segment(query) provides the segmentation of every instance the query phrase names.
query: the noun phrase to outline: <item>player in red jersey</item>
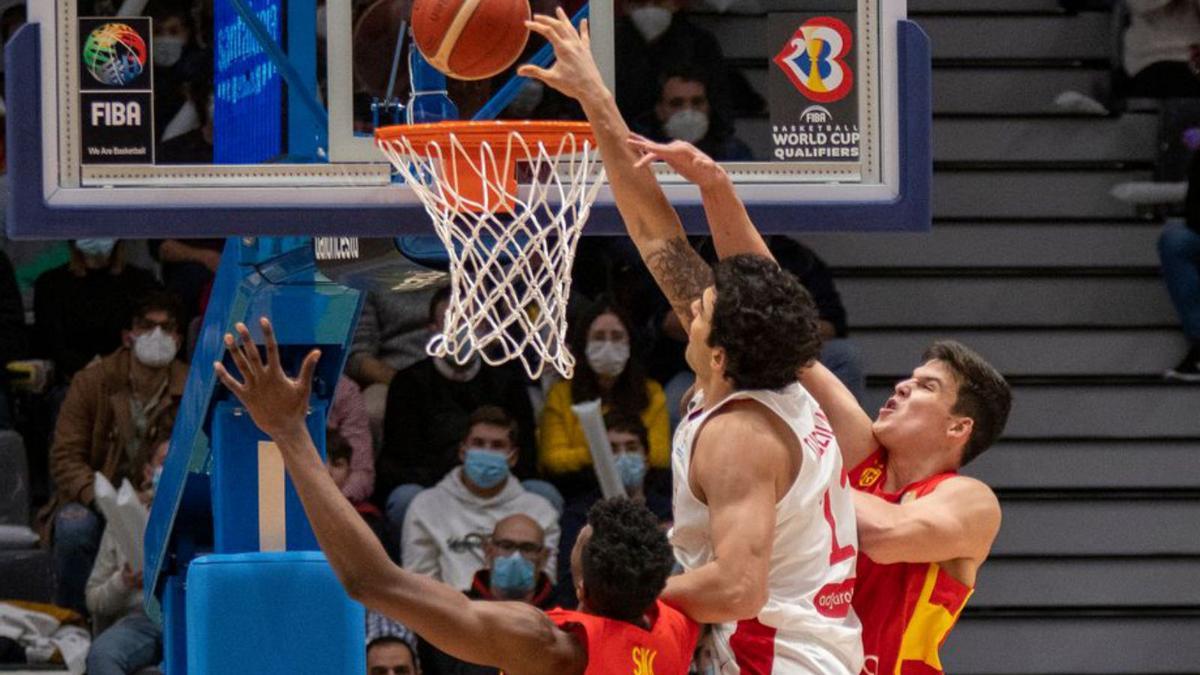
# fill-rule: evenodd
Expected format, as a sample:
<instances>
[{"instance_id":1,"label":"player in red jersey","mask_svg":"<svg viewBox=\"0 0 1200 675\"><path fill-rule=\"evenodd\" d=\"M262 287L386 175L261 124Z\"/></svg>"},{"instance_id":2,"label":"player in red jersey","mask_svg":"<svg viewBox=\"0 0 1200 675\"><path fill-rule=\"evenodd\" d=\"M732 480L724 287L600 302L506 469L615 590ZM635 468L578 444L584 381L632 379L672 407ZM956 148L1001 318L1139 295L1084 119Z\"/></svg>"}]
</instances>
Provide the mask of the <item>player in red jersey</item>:
<instances>
[{"instance_id":1,"label":"player in red jersey","mask_svg":"<svg viewBox=\"0 0 1200 675\"><path fill-rule=\"evenodd\" d=\"M1001 510L994 493L983 482L958 474L958 469L987 449L1002 432L1011 406L1011 392L1003 377L979 355L957 342L946 341L933 344L911 376L895 385L894 391L873 422L845 387L818 363L803 374L802 383L817 399L830 419L854 488L860 550L853 606L863 624L864 674L942 673L939 650L973 591L978 570L987 557L1000 526Z\"/></svg>"},{"instance_id":2,"label":"player in red jersey","mask_svg":"<svg viewBox=\"0 0 1200 675\"><path fill-rule=\"evenodd\" d=\"M271 324L264 317L261 324L266 343L265 364L245 325L237 324L240 342L227 334L224 340L243 379L239 382L219 363L213 363L218 377L238 397L257 425L277 443L323 552L349 595L369 608L401 621L442 651L461 660L500 668L510 675L685 675L699 634L699 626L657 599L674 564L672 551L654 516L644 507L627 500L603 501L594 508L574 547L571 560L581 611L554 610L548 614L522 602L471 601L457 590L432 579L405 571L391 562L379 541L333 482L312 441L305 422L318 351L307 354L295 379L284 374Z\"/></svg>"}]
</instances>

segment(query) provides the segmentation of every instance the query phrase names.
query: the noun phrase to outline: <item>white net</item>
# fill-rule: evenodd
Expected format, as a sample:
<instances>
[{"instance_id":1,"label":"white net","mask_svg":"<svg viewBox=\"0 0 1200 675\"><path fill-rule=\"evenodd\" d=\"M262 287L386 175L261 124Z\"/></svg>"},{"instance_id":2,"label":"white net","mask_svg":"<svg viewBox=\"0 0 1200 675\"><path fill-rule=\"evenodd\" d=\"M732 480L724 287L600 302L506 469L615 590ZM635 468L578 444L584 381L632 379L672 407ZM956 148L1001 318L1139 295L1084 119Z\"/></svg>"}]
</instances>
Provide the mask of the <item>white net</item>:
<instances>
[{"instance_id":1,"label":"white net","mask_svg":"<svg viewBox=\"0 0 1200 675\"><path fill-rule=\"evenodd\" d=\"M575 361L566 344L566 313L576 246L603 177L603 167L590 140L568 131L555 137L555 142L530 141L514 128L497 140L464 142L453 131L438 140L415 139L401 135L376 140L379 146L423 204L449 257L451 295L442 333L434 337L426 347L431 356L451 358L463 365L476 353L492 366L518 358L529 376L537 380L547 364L571 379ZM515 173L519 163L530 185L518 189Z\"/></svg>"}]
</instances>

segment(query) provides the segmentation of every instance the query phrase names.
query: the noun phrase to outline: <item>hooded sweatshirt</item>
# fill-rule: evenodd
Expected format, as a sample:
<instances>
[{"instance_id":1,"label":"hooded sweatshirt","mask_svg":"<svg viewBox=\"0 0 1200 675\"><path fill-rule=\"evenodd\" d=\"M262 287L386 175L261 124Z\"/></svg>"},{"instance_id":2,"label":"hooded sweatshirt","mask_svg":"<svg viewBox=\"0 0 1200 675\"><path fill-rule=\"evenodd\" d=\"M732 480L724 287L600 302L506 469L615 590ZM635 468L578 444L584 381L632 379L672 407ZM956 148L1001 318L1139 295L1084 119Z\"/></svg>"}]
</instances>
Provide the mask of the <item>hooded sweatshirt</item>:
<instances>
[{"instance_id":1,"label":"hooded sweatshirt","mask_svg":"<svg viewBox=\"0 0 1200 675\"><path fill-rule=\"evenodd\" d=\"M553 578L560 535L559 514L549 502L542 497L526 491L516 479L509 476L503 489L493 497L483 498L472 493L463 482L461 465L452 470L434 487L423 491L414 498L405 516L402 538L402 563L405 570L428 575L463 591L469 590L476 571L485 566L483 545L499 521L513 514L524 514L536 521L543 529L550 556L543 571Z\"/></svg>"}]
</instances>

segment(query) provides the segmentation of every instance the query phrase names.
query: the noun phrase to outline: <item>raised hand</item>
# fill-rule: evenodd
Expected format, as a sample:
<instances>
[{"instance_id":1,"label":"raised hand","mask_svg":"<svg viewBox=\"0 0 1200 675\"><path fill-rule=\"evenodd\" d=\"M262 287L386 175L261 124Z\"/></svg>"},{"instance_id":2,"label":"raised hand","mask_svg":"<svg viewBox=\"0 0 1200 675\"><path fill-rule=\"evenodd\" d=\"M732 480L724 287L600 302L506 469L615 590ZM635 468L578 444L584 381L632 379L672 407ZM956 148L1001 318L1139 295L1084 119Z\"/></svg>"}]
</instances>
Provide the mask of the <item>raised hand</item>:
<instances>
[{"instance_id":1,"label":"raised hand","mask_svg":"<svg viewBox=\"0 0 1200 675\"><path fill-rule=\"evenodd\" d=\"M726 176L724 169L710 157L690 143L677 140L667 143L657 143L637 135L632 135L627 142L636 150L643 154L634 166L641 168L656 160L663 161L685 179L702 188L708 187L724 180Z\"/></svg>"},{"instance_id":2,"label":"raised hand","mask_svg":"<svg viewBox=\"0 0 1200 675\"><path fill-rule=\"evenodd\" d=\"M582 101L585 97L606 91L601 75L590 50L590 37L587 19L581 22L580 30L576 31L565 12L561 8L557 8L554 16L538 14L525 24L531 31L544 37L553 47L556 59L554 64L548 69L527 64L518 67L517 74L539 80L568 96Z\"/></svg>"},{"instance_id":3,"label":"raised hand","mask_svg":"<svg viewBox=\"0 0 1200 675\"><path fill-rule=\"evenodd\" d=\"M306 433L305 417L309 408L313 374L321 353L314 348L305 358L297 378L290 378L282 371L277 344L270 321L263 317L260 321L266 344L267 360L264 364L246 326L238 322L236 329L241 339L236 342L232 334L225 334L225 344L243 378L240 382L230 374L221 362L214 362L213 367L219 379L233 392L249 413L256 424L266 433L276 439Z\"/></svg>"}]
</instances>

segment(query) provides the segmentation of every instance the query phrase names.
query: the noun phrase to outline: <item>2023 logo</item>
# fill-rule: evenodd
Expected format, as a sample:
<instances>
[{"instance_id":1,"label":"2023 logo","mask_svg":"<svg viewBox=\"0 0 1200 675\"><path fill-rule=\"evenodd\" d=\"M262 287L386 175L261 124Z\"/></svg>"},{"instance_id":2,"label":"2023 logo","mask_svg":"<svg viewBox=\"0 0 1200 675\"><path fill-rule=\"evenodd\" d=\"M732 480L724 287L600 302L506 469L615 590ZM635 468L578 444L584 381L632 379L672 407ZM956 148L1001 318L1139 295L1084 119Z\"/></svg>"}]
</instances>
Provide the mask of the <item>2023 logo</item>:
<instances>
[{"instance_id":1,"label":"2023 logo","mask_svg":"<svg viewBox=\"0 0 1200 675\"><path fill-rule=\"evenodd\" d=\"M851 29L841 20L831 17L815 17L807 21L796 30L779 53L773 59L802 94L811 100L822 103L828 103L840 100L850 92L853 85L853 71L845 61L853 45L853 35Z\"/></svg>"}]
</instances>

